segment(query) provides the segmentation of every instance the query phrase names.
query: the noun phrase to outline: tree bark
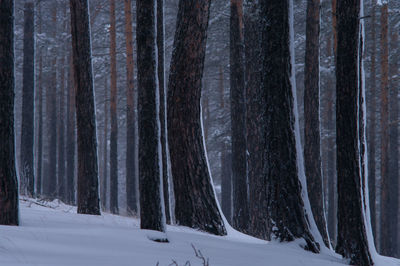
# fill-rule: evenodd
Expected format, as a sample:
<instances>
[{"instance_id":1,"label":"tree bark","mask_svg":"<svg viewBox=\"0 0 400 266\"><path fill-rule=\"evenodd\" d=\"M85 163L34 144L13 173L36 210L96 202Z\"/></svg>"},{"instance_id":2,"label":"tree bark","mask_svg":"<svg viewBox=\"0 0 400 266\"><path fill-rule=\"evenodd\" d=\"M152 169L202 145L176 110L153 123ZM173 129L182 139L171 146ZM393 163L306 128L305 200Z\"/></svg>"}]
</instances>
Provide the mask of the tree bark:
<instances>
[{"instance_id":1,"label":"tree bark","mask_svg":"<svg viewBox=\"0 0 400 266\"><path fill-rule=\"evenodd\" d=\"M167 141L166 118L166 102L165 79L165 65L164 30L164 0L157 0L157 34L158 68L159 94L160 96L160 109L159 113L160 115L161 137L162 159L162 167L163 189L165 209L166 219L167 224L171 223L170 207L169 190L168 162L167 153L167 149L168 145Z\"/></svg>"},{"instance_id":2,"label":"tree bark","mask_svg":"<svg viewBox=\"0 0 400 266\"><path fill-rule=\"evenodd\" d=\"M34 136L34 96L35 92L34 79L34 60L35 62L34 53L34 5L31 1L24 4L24 20L23 69L22 108L21 139L20 164L21 172L20 193L27 196L32 197L34 196Z\"/></svg>"},{"instance_id":3,"label":"tree bark","mask_svg":"<svg viewBox=\"0 0 400 266\"><path fill-rule=\"evenodd\" d=\"M244 67L244 46L243 23L243 0L231 0L230 29L230 88L231 110L232 158L233 203L233 225L237 230L247 232L249 217L247 174L246 151L246 117Z\"/></svg>"},{"instance_id":4,"label":"tree bark","mask_svg":"<svg viewBox=\"0 0 400 266\"><path fill-rule=\"evenodd\" d=\"M0 0L0 67L0 102L0 151L0 224L5 225L19 225L18 208L18 183L16 174L15 161L14 112L14 90L15 86L14 75L14 0Z\"/></svg>"},{"instance_id":5,"label":"tree bark","mask_svg":"<svg viewBox=\"0 0 400 266\"><path fill-rule=\"evenodd\" d=\"M116 29L115 6L115 0L110 0L110 64L111 68L110 73L110 85L111 89L110 100L110 120L111 124L110 141L110 209L111 213L115 214L119 214L118 201L118 131L117 108L117 81L116 58Z\"/></svg>"},{"instance_id":6,"label":"tree bark","mask_svg":"<svg viewBox=\"0 0 400 266\"><path fill-rule=\"evenodd\" d=\"M139 132L139 174L140 206L141 228L155 230L165 232L165 218L163 202L161 167L161 153L160 132L159 109L159 93L157 84L156 33L155 0L136 0L137 20L137 52L138 74Z\"/></svg>"},{"instance_id":7,"label":"tree bark","mask_svg":"<svg viewBox=\"0 0 400 266\"><path fill-rule=\"evenodd\" d=\"M95 105L94 101L91 52L90 29L89 23L88 4L88 0L70 0L72 45L73 55L74 74L76 85L76 109L78 152L78 213L87 214L100 215L98 188L98 174L97 151L96 129L95 118Z\"/></svg>"},{"instance_id":8,"label":"tree bark","mask_svg":"<svg viewBox=\"0 0 400 266\"><path fill-rule=\"evenodd\" d=\"M350 259L350 264L361 265L373 265L372 258L368 246L368 242L364 220L364 203L362 197L363 190L362 173L361 169L363 162L362 154L360 152L363 139L360 139L360 129L363 125L359 118L360 104L360 95L362 95L362 86L359 79L361 74L359 70L360 23L359 19L360 11L360 0L338 0L337 5L337 27L338 33L336 75L337 84L336 85L337 101L336 112L337 144L338 204L338 237L336 251L344 257Z\"/></svg>"},{"instance_id":9,"label":"tree bark","mask_svg":"<svg viewBox=\"0 0 400 266\"><path fill-rule=\"evenodd\" d=\"M326 224L324 208L324 200L322 178L320 142L320 101L319 97L320 93L319 62L319 47L320 19L320 0L307 0L307 7L306 30L306 42L304 78L304 136L305 138L304 153L305 173L307 178L307 189L315 222L326 246L329 247L329 241Z\"/></svg>"},{"instance_id":10,"label":"tree bark","mask_svg":"<svg viewBox=\"0 0 400 266\"><path fill-rule=\"evenodd\" d=\"M125 0L124 3L125 20L126 42L127 59L126 63L127 79L127 115L126 113L127 121L127 138L126 161L126 183L127 205L127 210L128 214L134 214L138 213L136 189L137 190L135 170L135 122L134 117L135 113L134 106L134 69L133 46L132 12L132 4L131 0Z\"/></svg>"},{"instance_id":11,"label":"tree bark","mask_svg":"<svg viewBox=\"0 0 400 266\"><path fill-rule=\"evenodd\" d=\"M192 1L180 0L177 21L173 53L171 63L168 92L168 106L167 110L168 138L174 187L175 203L175 212L176 222L181 225L195 228L218 235L226 235L226 230L216 200L205 152L205 144L202 129L200 106L203 70L205 54L207 31L209 16L210 0L200 1Z\"/></svg>"}]
</instances>

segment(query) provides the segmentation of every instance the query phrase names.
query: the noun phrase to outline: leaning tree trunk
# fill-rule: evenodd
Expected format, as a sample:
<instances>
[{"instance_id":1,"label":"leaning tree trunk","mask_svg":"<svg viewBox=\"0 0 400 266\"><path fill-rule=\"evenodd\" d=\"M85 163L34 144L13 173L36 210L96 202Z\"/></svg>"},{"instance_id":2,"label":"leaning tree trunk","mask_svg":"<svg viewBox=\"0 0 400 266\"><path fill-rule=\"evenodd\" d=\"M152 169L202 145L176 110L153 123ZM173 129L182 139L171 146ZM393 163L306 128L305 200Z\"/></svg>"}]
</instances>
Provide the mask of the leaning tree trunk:
<instances>
[{"instance_id":1,"label":"leaning tree trunk","mask_svg":"<svg viewBox=\"0 0 400 266\"><path fill-rule=\"evenodd\" d=\"M22 104L22 112L20 156L21 177L20 178L21 194L32 197L34 194L34 161L33 157L34 149L34 92L35 88L34 83L34 5L31 1L24 4L24 25L23 72Z\"/></svg>"},{"instance_id":2,"label":"leaning tree trunk","mask_svg":"<svg viewBox=\"0 0 400 266\"><path fill-rule=\"evenodd\" d=\"M111 213L115 214L119 214L118 203L118 132L117 109L117 80L116 57L116 28L115 5L115 0L110 0L110 64L111 68L110 71L111 76L110 83L111 90L110 101L110 121L111 125L110 140L110 209Z\"/></svg>"},{"instance_id":3,"label":"leaning tree trunk","mask_svg":"<svg viewBox=\"0 0 400 266\"><path fill-rule=\"evenodd\" d=\"M320 142L320 110L319 97L320 93L319 62L319 44L320 22L320 0L307 0L307 7L306 30L306 42L304 78L304 136L305 140L304 153L305 172L307 179L307 187L313 215L314 219L326 246L329 247L329 239L327 231L324 208L324 200L322 178Z\"/></svg>"},{"instance_id":4,"label":"leaning tree trunk","mask_svg":"<svg viewBox=\"0 0 400 266\"><path fill-rule=\"evenodd\" d=\"M338 34L336 69L336 78L337 82L336 86L337 100L336 112L337 144L338 206L338 236L336 250L338 253L349 259L351 264L360 265L373 265L372 259L369 249L364 213L363 191L362 186L363 184L361 166L362 168L362 158L360 152L360 143L364 141L360 139L360 125L363 123L359 123L360 98L362 87L359 78L360 73L359 69L360 23L359 19L360 11L360 0L338 0L336 13Z\"/></svg>"},{"instance_id":5,"label":"leaning tree trunk","mask_svg":"<svg viewBox=\"0 0 400 266\"><path fill-rule=\"evenodd\" d=\"M263 95L265 100L264 121L265 125L264 166L264 172L263 177L266 183L264 192L267 196L266 201L268 214L267 229L270 235L282 241L292 241L298 238L303 238L307 244L306 248L314 252L319 252L319 244L315 242L307 219L312 218L307 216L304 205L303 192L307 195L306 190L302 191L301 178L305 178L301 172L302 162L298 156L301 154L298 141L295 130L298 130L294 105L295 81L292 68L291 41L291 19L293 19L291 12L291 0L274 1L262 0L260 17L262 21L262 45L261 49L263 78L262 83ZM273 38L269 36L280 36L280 38Z\"/></svg>"},{"instance_id":6,"label":"leaning tree trunk","mask_svg":"<svg viewBox=\"0 0 400 266\"><path fill-rule=\"evenodd\" d=\"M76 97L75 99L76 107L78 153L78 213L100 215L98 188L98 172L96 131L94 93L92 72L91 49L90 32L88 8L88 0L70 0L71 22L72 45L73 57L74 74L76 86Z\"/></svg>"},{"instance_id":7,"label":"leaning tree trunk","mask_svg":"<svg viewBox=\"0 0 400 266\"><path fill-rule=\"evenodd\" d=\"M16 174L15 163L14 110L14 89L15 85L14 76L14 0L0 0L0 67L0 133L0 199L0 224L5 225L19 225L18 208L18 183Z\"/></svg>"},{"instance_id":8,"label":"leaning tree trunk","mask_svg":"<svg viewBox=\"0 0 400 266\"><path fill-rule=\"evenodd\" d=\"M171 63L168 92L167 112L168 136L171 164L174 185L175 203L175 217L178 224L195 228L218 235L226 235L226 230L216 199L205 153L205 145L202 130L200 102L201 98L202 78L204 63L208 22L209 16L210 0L200 1L194 1L180 0L174 44L174 48Z\"/></svg>"},{"instance_id":9,"label":"leaning tree trunk","mask_svg":"<svg viewBox=\"0 0 400 266\"><path fill-rule=\"evenodd\" d=\"M165 218L163 202L161 167L161 154L159 108L159 93L157 85L156 33L155 0L136 0L137 20L137 48L138 78L139 142L139 183L141 228L155 230L165 232Z\"/></svg>"},{"instance_id":10,"label":"leaning tree trunk","mask_svg":"<svg viewBox=\"0 0 400 266\"><path fill-rule=\"evenodd\" d=\"M165 58L164 37L164 0L157 0L157 34L158 66L159 96L160 94L160 105L159 107L161 140L162 156L162 169L163 187L165 210L166 217L166 221L169 225L171 222L170 208L169 191L168 161L167 153L167 149L168 145L167 141L166 118L165 108L166 106L165 76L165 63L164 56Z\"/></svg>"},{"instance_id":11,"label":"leaning tree trunk","mask_svg":"<svg viewBox=\"0 0 400 266\"><path fill-rule=\"evenodd\" d=\"M231 0L230 29L230 89L231 111L232 157L233 211L233 226L238 230L245 232L247 231L249 219L249 213L247 175L246 150L246 117L244 67L244 46L243 23L243 0Z\"/></svg>"},{"instance_id":12,"label":"leaning tree trunk","mask_svg":"<svg viewBox=\"0 0 400 266\"><path fill-rule=\"evenodd\" d=\"M126 183L127 205L127 210L128 214L136 214L138 210L136 201L137 202L135 174L135 123L134 118L135 114L134 105L134 69L133 46L132 12L132 4L131 0L124 0L125 23L126 49L127 53L126 60L127 82L127 110L126 117L127 121L126 160ZM105 130L105 142L107 138L106 129ZM106 151L106 143L105 145L105 153ZM105 177L106 173L104 173Z\"/></svg>"}]
</instances>

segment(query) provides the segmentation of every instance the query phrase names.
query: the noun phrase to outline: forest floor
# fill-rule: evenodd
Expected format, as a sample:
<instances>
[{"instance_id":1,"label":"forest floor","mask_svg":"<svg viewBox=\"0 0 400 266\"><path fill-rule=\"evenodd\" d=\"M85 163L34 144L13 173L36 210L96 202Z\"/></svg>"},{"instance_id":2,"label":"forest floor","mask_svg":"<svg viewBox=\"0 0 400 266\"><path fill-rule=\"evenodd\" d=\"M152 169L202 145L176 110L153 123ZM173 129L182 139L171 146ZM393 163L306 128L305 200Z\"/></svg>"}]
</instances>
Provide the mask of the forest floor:
<instances>
[{"instance_id":1,"label":"forest floor","mask_svg":"<svg viewBox=\"0 0 400 266\"><path fill-rule=\"evenodd\" d=\"M274 265L285 266L302 265L313 266L346 265L345 261L331 251L326 250L321 254L315 254L303 250L298 243L287 243L267 242L250 237L229 229L229 235L224 237L217 237L184 227L178 226L168 226L167 236L170 243L159 243L149 240L152 235L152 231L140 230L138 219L107 214L100 216L80 215L75 213L77 208L65 205L57 201L46 203L26 199L20 201L20 217L21 223L20 227L0 226L0 266L20 266L24 265L35 266L72 266L165 266L170 265L187 266L203 265L201 255L209 262L209 266L259 266ZM378 265L400 265L400 261L391 258L379 257Z\"/></svg>"}]
</instances>

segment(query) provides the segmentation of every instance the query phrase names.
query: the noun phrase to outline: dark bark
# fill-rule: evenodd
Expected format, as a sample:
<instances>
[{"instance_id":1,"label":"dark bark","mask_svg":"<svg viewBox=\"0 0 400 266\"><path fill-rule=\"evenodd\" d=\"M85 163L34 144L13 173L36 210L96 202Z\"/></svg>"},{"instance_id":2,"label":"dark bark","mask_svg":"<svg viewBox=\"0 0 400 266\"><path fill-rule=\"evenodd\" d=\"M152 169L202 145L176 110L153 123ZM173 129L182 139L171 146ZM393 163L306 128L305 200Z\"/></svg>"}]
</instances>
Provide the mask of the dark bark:
<instances>
[{"instance_id":1,"label":"dark bark","mask_svg":"<svg viewBox=\"0 0 400 266\"><path fill-rule=\"evenodd\" d=\"M320 123L319 119L320 107L319 100L320 89L319 85L320 81L319 74L319 44L320 22L320 0L307 0L307 7L306 30L306 42L304 78L304 139L305 137L304 154L305 172L307 180L307 188L312 211L317 227L320 232L326 246L329 247L329 240L327 232L324 208L324 200L322 178L320 140Z\"/></svg>"},{"instance_id":2,"label":"dark bark","mask_svg":"<svg viewBox=\"0 0 400 266\"><path fill-rule=\"evenodd\" d=\"M42 178L43 173L42 169L43 155L43 89L42 85L43 71L43 60L42 49L43 48L39 47L38 64L37 88L38 101L37 114L38 118L37 143L37 153L35 156L37 157L36 188L36 196L39 197L42 195L42 184L43 176ZM42 23L41 6L38 2L38 16L39 20L38 25L38 34L42 34Z\"/></svg>"},{"instance_id":3,"label":"dark bark","mask_svg":"<svg viewBox=\"0 0 400 266\"><path fill-rule=\"evenodd\" d=\"M127 205L127 210L128 214L135 214L138 212L137 203L137 190L135 170L135 122L134 117L135 113L134 106L134 70L133 47L132 10L131 0L124 0L126 41L127 59L126 65L127 75L127 114L126 112L127 120L126 164L126 183ZM106 128L105 130L105 141L107 137ZM106 151L106 143L105 145L105 153Z\"/></svg>"},{"instance_id":4,"label":"dark bark","mask_svg":"<svg viewBox=\"0 0 400 266\"><path fill-rule=\"evenodd\" d=\"M165 209L166 219L167 224L171 223L170 207L169 200L169 182L168 169L167 150L166 121L166 115L165 111L166 103L165 76L165 69L164 71L165 63L164 56L165 52L164 47L164 0L157 0L157 38L158 60L158 75L160 103L159 107L160 123L161 140L162 156L162 167L163 189Z\"/></svg>"},{"instance_id":5,"label":"dark bark","mask_svg":"<svg viewBox=\"0 0 400 266\"><path fill-rule=\"evenodd\" d=\"M111 126L110 137L110 209L111 213L115 214L119 214L118 201L118 131L117 108L117 81L116 58L116 29L115 6L115 0L110 0L110 67L111 65L110 74L110 87L111 91L110 98L110 122Z\"/></svg>"},{"instance_id":6,"label":"dark bark","mask_svg":"<svg viewBox=\"0 0 400 266\"><path fill-rule=\"evenodd\" d=\"M24 3L24 17L23 62L23 77L22 100L22 116L21 129L20 174L21 172L20 181L20 193L27 196L32 197L34 196L34 161L33 157L34 149L34 92L35 88L34 83L34 11L34 5L32 2Z\"/></svg>"},{"instance_id":7,"label":"dark bark","mask_svg":"<svg viewBox=\"0 0 400 266\"><path fill-rule=\"evenodd\" d=\"M0 0L0 90L0 151L0 224L5 225L19 225L18 208L18 183L16 174L15 161L14 113L14 90L15 86L14 75L14 0Z\"/></svg>"},{"instance_id":8,"label":"dark bark","mask_svg":"<svg viewBox=\"0 0 400 266\"><path fill-rule=\"evenodd\" d=\"M141 228L155 230L165 232L165 221L163 201L161 167L161 159L159 111L159 97L157 83L156 42L156 27L155 0L136 0L137 20L137 44L138 80L139 140L139 183Z\"/></svg>"},{"instance_id":9,"label":"dark bark","mask_svg":"<svg viewBox=\"0 0 400 266\"><path fill-rule=\"evenodd\" d=\"M209 16L210 0L200 1L194 1L180 0L177 21L173 52L171 63L168 92L167 112L168 134L168 139L174 187L174 193L176 201L175 210L176 222L181 225L195 228L218 235L226 235L226 230L216 200L205 154L205 145L201 126L200 107L201 93L206 43L207 31Z\"/></svg>"},{"instance_id":10,"label":"dark bark","mask_svg":"<svg viewBox=\"0 0 400 266\"><path fill-rule=\"evenodd\" d=\"M66 159L66 199L67 203L72 205L75 204L75 179L74 181L75 173L75 155L76 135L75 131L76 127L75 114L75 87L73 70L72 55L69 58L69 71L68 84L67 115L67 122Z\"/></svg>"},{"instance_id":11,"label":"dark bark","mask_svg":"<svg viewBox=\"0 0 400 266\"><path fill-rule=\"evenodd\" d=\"M88 0L70 0L71 22L72 46L73 55L74 77L76 88L76 96L75 100L76 106L77 131L78 153L78 213L100 215L98 188L97 142L96 137L95 110L92 70L90 32L88 8Z\"/></svg>"},{"instance_id":12,"label":"dark bark","mask_svg":"<svg viewBox=\"0 0 400 266\"><path fill-rule=\"evenodd\" d=\"M308 218L304 208L304 204L302 196L302 188L297 167L297 152L296 148L294 103L292 87L296 85L291 83L292 67L291 63L289 14L290 0L285 0L272 2L265 0L261 0L262 38L262 70L263 74L262 85L266 108L264 112L265 133L264 160L264 179L266 183L264 192L267 196L267 208L268 214L267 229L271 236L282 241L292 241L298 238L303 238L307 244L306 248L314 252L319 252L319 244L315 242L314 238L309 229Z\"/></svg>"},{"instance_id":13,"label":"dark bark","mask_svg":"<svg viewBox=\"0 0 400 266\"><path fill-rule=\"evenodd\" d=\"M230 150L229 152L226 144L224 144L222 152L221 169L221 208L228 222L232 222L232 176L231 155Z\"/></svg>"},{"instance_id":14,"label":"dark bark","mask_svg":"<svg viewBox=\"0 0 400 266\"><path fill-rule=\"evenodd\" d=\"M363 159L360 153L361 148L359 142L363 141L360 137L359 127L363 127L363 123L359 119L360 104L359 97L362 93L362 87L359 83L359 41L360 26L359 28L360 0L338 0L337 5L337 25L338 35L336 69L336 92L337 96L336 117L337 146L338 204L338 236L336 250L338 253L349 259L351 264L360 265L374 265L368 247L368 242L364 220L364 203L362 199L363 188L362 187L362 172L359 167L363 167Z\"/></svg>"},{"instance_id":15,"label":"dark bark","mask_svg":"<svg viewBox=\"0 0 400 266\"><path fill-rule=\"evenodd\" d=\"M246 117L244 67L244 46L243 23L243 4L242 0L231 0L230 29L230 89L231 111L232 157L233 210L233 226L238 230L246 232L248 227L249 216L247 176L246 149Z\"/></svg>"}]
</instances>

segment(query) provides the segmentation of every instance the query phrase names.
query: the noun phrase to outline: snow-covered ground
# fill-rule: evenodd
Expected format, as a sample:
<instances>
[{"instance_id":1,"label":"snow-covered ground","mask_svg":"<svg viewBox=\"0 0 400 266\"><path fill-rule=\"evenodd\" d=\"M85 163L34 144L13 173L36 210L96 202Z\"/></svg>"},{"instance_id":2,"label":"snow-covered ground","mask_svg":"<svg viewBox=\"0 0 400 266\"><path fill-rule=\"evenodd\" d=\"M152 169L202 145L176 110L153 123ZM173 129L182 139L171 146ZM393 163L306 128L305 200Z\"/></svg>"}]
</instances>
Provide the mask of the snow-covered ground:
<instances>
[{"instance_id":1,"label":"snow-covered ground","mask_svg":"<svg viewBox=\"0 0 400 266\"><path fill-rule=\"evenodd\" d=\"M20 266L25 265L40 266L44 265L53 266L65 265L72 266L157 266L167 266L175 261L180 266L190 260L190 265L202 265L202 260L196 257L192 244L209 262L209 266L264 266L268 265L279 266L299 265L316 266L344 265L345 261L337 255L325 250L323 254L315 254L305 251L299 247L299 243L287 243L267 242L252 238L235 232L225 237L218 237L199 232L188 228L176 226L168 226L167 235L170 243L158 243L147 239L151 232L139 229L139 223L137 219L106 214L100 216L78 215L75 208L54 202L48 207L40 206L35 203L21 200L21 227L0 226L0 266ZM379 265L400 265L398 261L388 258L379 258Z\"/></svg>"}]
</instances>

